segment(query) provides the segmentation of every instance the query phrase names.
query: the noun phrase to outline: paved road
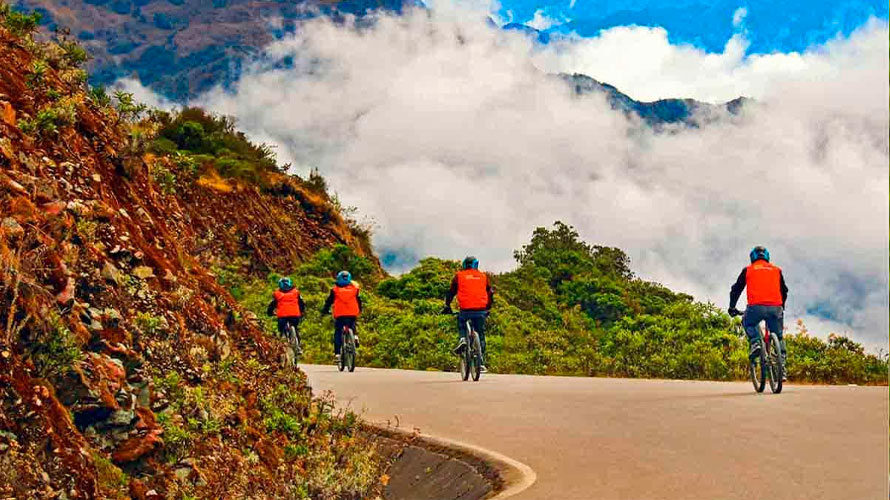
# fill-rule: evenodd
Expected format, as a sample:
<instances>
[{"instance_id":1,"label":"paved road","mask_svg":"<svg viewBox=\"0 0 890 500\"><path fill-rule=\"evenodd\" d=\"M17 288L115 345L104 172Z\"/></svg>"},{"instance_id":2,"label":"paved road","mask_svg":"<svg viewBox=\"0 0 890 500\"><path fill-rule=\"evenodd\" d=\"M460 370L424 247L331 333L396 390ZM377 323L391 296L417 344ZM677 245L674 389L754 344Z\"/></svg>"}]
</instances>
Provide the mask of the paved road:
<instances>
[{"instance_id":1,"label":"paved road","mask_svg":"<svg viewBox=\"0 0 890 500\"><path fill-rule=\"evenodd\" d=\"M357 368L355 373L340 373L332 366L304 366L315 391L333 390L339 400L378 422L398 418L403 428L417 427L425 433L461 441L499 452L529 465L537 474L537 482L514 499L774 499L888 499L888 388L865 387L787 386L782 395L755 394L749 383L737 383L485 375L479 383L460 382L457 373L447 373Z\"/></svg>"}]
</instances>

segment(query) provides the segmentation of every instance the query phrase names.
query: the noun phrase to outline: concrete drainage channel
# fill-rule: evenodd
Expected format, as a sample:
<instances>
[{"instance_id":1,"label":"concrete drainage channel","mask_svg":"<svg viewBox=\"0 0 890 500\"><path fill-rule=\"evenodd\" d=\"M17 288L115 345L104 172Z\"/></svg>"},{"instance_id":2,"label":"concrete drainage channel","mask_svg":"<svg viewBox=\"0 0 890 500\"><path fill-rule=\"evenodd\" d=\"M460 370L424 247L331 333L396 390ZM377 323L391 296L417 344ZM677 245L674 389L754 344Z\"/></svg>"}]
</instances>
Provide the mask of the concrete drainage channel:
<instances>
[{"instance_id":1,"label":"concrete drainage channel","mask_svg":"<svg viewBox=\"0 0 890 500\"><path fill-rule=\"evenodd\" d=\"M517 494L531 486L536 480L536 473L527 465L495 452L468 444L380 425L368 424L368 430L381 440L393 444L392 449L398 450L388 473L390 479L384 491L384 500L503 500Z\"/></svg>"}]
</instances>

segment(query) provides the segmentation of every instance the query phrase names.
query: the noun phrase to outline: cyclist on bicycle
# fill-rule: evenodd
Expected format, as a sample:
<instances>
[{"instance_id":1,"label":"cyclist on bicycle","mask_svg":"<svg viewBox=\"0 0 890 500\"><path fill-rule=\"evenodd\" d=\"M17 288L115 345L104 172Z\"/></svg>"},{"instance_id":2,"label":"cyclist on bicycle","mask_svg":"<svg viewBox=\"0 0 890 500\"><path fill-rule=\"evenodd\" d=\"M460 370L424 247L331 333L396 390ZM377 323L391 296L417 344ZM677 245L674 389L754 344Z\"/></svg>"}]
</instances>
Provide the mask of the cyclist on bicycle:
<instances>
[{"instance_id":1,"label":"cyclist on bicycle","mask_svg":"<svg viewBox=\"0 0 890 500\"><path fill-rule=\"evenodd\" d=\"M778 337L783 358L787 356L783 335L784 310L787 299L788 291L782 271L779 267L771 264L769 251L764 246L756 246L749 254L751 264L743 269L736 282L731 288L729 314L733 316L740 314L736 306L742 291L747 287L747 307L742 321L750 346L750 355L752 359L761 352L760 337L757 329L760 322L765 320L769 331Z\"/></svg>"},{"instance_id":2,"label":"cyclist on bicycle","mask_svg":"<svg viewBox=\"0 0 890 500\"><path fill-rule=\"evenodd\" d=\"M451 314L451 303L456 295L460 311L458 315L459 343L453 352L458 353L467 346L467 331L466 324L469 320L472 327L478 334L482 350L482 371L487 371L485 366L486 346L484 330L486 318L493 302L493 291L486 274L478 270L479 260L472 256L467 256L462 263L462 270L456 274L446 295L443 313Z\"/></svg>"},{"instance_id":3,"label":"cyclist on bicycle","mask_svg":"<svg viewBox=\"0 0 890 500\"><path fill-rule=\"evenodd\" d=\"M362 301L359 288L352 280L351 274L345 270L339 272L336 276L336 281L322 309L322 314L327 315L333 306L334 328L334 347L335 361L339 363L340 352L342 345L342 332L344 327L349 327L355 335L355 346L359 346L359 340L356 330L356 321L362 310Z\"/></svg>"},{"instance_id":4,"label":"cyclist on bicycle","mask_svg":"<svg viewBox=\"0 0 890 500\"><path fill-rule=\"evenodd\" d=\"M292 325L299 341L299 328L305 309L305 304L299 292L294 286L293 281L288 277L283 277L278 282L278 290L274 291L273 298L267 308L267 316L277 315L279 333L286 338L288 325ZM298 353L302 350L298 346Z\"/></svg>"}]
</instances>

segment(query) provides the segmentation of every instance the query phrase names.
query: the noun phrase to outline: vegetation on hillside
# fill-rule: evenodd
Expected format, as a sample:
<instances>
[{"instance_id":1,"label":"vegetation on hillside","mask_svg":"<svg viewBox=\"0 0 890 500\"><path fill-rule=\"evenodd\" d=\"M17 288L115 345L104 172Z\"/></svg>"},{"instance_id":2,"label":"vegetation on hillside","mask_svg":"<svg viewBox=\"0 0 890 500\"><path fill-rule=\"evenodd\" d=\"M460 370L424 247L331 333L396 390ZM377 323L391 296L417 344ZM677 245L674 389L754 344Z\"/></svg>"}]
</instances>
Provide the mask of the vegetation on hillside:
<instances>
[{"instance_id":1,"label":"vegetation on hillside","mask_svg":"<svg viewBox=\"0 0 890 500\"><path fill-rule=\"evenodd\" d=\"M634 277L626 254L616 248L589 245L570 227L558 222L551 228L536 228L529 243L515 253L518 266L512 271L491 276L497 294L488 325L489 365L493 372L536 374L734 380L746 378L746 343L736 321L712 305L695 302L692 297ZM430 257L421 261L416 268L399 277L380 280L367 272L370 264L344 246L319 252L314 259L296 267L293 278L307 300L308 316L302 327L307 362L331 362L331 319L318 317L320 308L332 284L331 276L341 269L351 269L362 285L365 309L358 326L362 343L359 361L368 366L444 370L455 370L456 359L450 352L456 342L455 319L440 315L444 295L459 263ZM809 334L801 323L794 332L787 333L789 378L797 382L887 384L888 358L866 353L862 346L843 336L832 335L825 341ZM238 300L255 313L269 335L275 335L275 322L263 314L279 275L272 272L266 279L245 278L234 264L217 274Z\"/></svg>"},{"instance_id":2,"label":"vegetation on hillside","mask_svg":"<svg viewBox=\"0 0 890 500\"><path fill-rule=\"evenodd\" d=\"M320 182L282 175L268 149L250 143L229 121L193 109L174 114L151 112L127 94L88 87L82 66L87 54L62 34L48 43L33 38L38 17L14 12L0 3L0 498L309 498L342 499L374 496L380 492L382 459L359 430L356 415L334 409L330 396L313 395L302 373L284 365L282 344L243 319L245 312L209 270L220 262L246 261L246 272L263 273L285 262L302 262L320 249L343 243L368 266L368 275L380 274L367 242L353 233Z\"/></svg>"}]
</instances>

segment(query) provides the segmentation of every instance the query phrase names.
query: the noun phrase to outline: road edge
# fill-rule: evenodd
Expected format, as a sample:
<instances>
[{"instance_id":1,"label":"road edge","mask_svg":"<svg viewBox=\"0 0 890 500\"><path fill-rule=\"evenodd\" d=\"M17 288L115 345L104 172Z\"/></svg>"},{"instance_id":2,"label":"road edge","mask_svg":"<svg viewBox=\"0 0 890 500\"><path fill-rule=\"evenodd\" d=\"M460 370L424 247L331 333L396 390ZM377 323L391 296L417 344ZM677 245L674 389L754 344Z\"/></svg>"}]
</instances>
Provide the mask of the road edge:
<instances>
[{"instance_id":1,"label":"road edge","mask_svg":"<svg viewBox=\"0 0 890 500\"><path fill-rule=\"evenodd\" d=\"M416 431L410 431L384 423L368 421L363 422L369 431L388 436L397 437L430 450L440 452L459 460L467 457L471 457L495 474L500 481L494 481L492 495L486 497L486 500L503 500L514 496L524 491L533 485L537 479L537 474L531 467L519 461L498 452L468 443L452 439L423 433ZM489 477L484 471L478 471L483 477Z\"/></svg>"}]
</instances>

